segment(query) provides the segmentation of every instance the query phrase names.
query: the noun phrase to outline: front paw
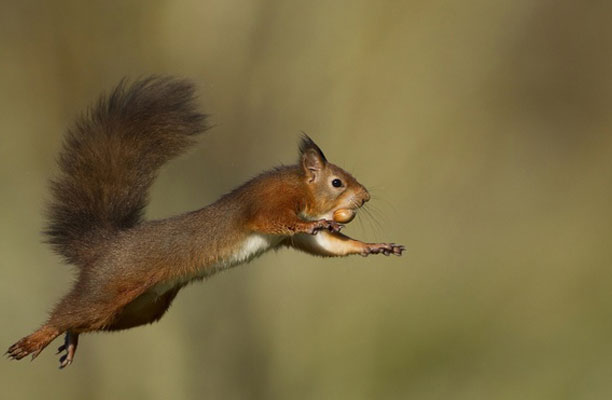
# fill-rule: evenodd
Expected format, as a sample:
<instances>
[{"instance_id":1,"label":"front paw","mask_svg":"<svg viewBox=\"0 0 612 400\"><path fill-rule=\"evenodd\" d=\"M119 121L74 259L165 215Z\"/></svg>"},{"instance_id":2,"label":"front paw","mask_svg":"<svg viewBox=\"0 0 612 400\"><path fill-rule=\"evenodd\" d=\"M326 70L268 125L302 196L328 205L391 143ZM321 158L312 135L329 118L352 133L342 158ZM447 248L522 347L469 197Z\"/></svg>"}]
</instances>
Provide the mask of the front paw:
<instances>
[{"instance_id":1,"label":"front paw","mask_svg":"<svg viewBox=\"0 0 612 400\"><path fill-rule=\"evenodd\" d=\"M324 220L319 220L314 222L311 229L309 233L315 236L319 231L323 230L327 230L331 232L340 232L344 225L343 225L331 220L327 220L323 219Z\"/></svg>"},{"instance_id":2,"label":"front paw","mask_svg":"<svg viewBox=\"0 0 612 400\"><path fill-rule=\"evenodd\" d=\"M393 243L369 243L371 244L366 244L364 248L361 253L362 256L367 256L370 254L383 254L386 256L393 254L400 257L405 249L404 245L400 245Z\"/></svg>"}]
</instances>

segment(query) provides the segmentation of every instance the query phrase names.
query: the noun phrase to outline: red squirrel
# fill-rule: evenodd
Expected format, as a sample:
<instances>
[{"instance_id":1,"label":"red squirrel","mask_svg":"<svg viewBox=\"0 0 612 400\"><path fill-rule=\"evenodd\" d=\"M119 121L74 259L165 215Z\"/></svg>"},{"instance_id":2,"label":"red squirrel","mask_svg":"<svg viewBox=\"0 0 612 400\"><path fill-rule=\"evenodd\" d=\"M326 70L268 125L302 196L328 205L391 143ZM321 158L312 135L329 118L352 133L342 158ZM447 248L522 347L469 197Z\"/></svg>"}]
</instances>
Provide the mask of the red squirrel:
<instances>
[{"instance_id":1,"label":"red squirrel","mask_svg":"<svg viewBox=\"0 0 612 400\"><path fill-rule=\"evenodd\" d=\"M352 214L371 198L368 191L350 174L328 161L314 141L304 134L299 147L299 159L296 165L278 167L262 173L204 208L162 220L143 221L143 212L148 200L148 191L161 165L183 152L194 143L194 137L207 129L206 116L196 110L193 86L187 81L170 78L151 77L128 84L121 82L107 97L103 96L67 133L58 161L60 174L52 183L52 199L48 208L47 240L66 262L78 266L78 278L70 292L61 299L41 328L10 346L7 356L17 360L31 354L33 360L56 337L65 333L64 343L59 347L61 369L73 363L80 333L122 330L154 322L162 317L181 288L193 281L200 280L222 270L247 262L269 250L285 246L320 256L337 256L379 254L401 255L405 247L392 243L364 243L339 233L343 225L334 220L334 212Z\"/></svg>"}]
</instances>

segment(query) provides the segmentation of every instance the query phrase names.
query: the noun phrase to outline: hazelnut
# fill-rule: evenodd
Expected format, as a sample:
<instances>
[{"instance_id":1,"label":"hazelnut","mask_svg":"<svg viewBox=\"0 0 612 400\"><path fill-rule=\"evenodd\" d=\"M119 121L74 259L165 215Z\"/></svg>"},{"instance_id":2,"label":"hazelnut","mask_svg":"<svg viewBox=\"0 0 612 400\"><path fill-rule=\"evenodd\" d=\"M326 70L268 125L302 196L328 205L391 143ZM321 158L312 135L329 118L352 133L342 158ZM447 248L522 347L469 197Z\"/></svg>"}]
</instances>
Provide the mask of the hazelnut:
<instances>
[{"instance_id":1,"label":"hazelnut","mask_svg":"<svg viewBox=\"0 0 612 400\"><path fill-rule=\"evenodd\" d=\"M349 209L337 209L333 214L333 220L340 223L347 223L351 222L354 218L356 214L357 213L353 210Z\"/></svg>"}]
</instances>

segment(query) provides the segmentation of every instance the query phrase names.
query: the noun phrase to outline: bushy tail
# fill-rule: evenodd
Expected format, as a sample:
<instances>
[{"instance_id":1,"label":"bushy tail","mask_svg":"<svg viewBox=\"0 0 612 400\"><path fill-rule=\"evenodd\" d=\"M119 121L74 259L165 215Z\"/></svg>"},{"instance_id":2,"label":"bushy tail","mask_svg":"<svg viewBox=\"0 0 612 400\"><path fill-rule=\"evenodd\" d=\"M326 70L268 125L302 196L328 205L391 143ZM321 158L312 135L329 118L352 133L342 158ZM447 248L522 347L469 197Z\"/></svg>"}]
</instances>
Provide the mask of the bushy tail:
<instances>
[{"instance_id":1,"label":"bushy tail","mask_svg":"<svg viewBox=\"0 0 612 400\"><path fill-rule=\"evenodd\" d=\"M86 265L96 254L101 243L121 230L135 226L142 220L143 212L148 200L148 191L161 165L184 151L193 141L193 136L204 131L206 116L196 110L193 87L188 81L154 77L137 81L128 86L123 80L109 96L103 97L76 124L67 134L58 162L60 170L59 177L52 182L52 199L49 206L47 236L54 249L71 263L81 266Z\"/></svg>"}]
</instances>

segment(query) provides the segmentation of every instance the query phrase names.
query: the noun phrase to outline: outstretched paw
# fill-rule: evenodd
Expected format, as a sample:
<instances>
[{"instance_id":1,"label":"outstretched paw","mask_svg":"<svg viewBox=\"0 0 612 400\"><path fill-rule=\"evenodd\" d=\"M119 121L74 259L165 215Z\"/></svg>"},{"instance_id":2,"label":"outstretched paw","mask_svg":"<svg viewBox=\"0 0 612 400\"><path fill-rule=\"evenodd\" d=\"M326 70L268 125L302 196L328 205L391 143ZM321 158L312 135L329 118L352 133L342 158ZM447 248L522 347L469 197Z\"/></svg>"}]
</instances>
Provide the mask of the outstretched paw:
<instances>
[{"instance_id":1,"label":"outstretched paw","mask_svg":"<svg viewBox=\"0 0 612 400\"><path fill-rule=\"evenodd\" d=\"M325 230L332 232L340 232L344 225L338 223L332 220L327 220L323 219L314 222L310 234L315 235L320 231Z\"/></svg>"},{"instance_id":2,"label":"outstretched paw","mask_svg":"<svg viewBox=\"0 0 612 400\"><path fill-rule=\"evenodd\" d=\"M56 354L60 354L60 353L65 351L65 353L59 358L60 364L59 368L62 369L70 365L74 358L78 344L78 335L70 332L66 332L64 344L59 347Z\"/></svg>"},{"instance_id":3,"label":"outstretched paw","mask_svg":"<svg viewBox=\"0 0 612 400\"><path fill-rule=\"evenodd\" d=\"M392 254L397 256L401 256L403 251L405 250L405 246L392 243L371 243L366 245L361 253L362 256L367 256L370 254L384 254L386 257Z\"/></svg>"}]
</instances>

